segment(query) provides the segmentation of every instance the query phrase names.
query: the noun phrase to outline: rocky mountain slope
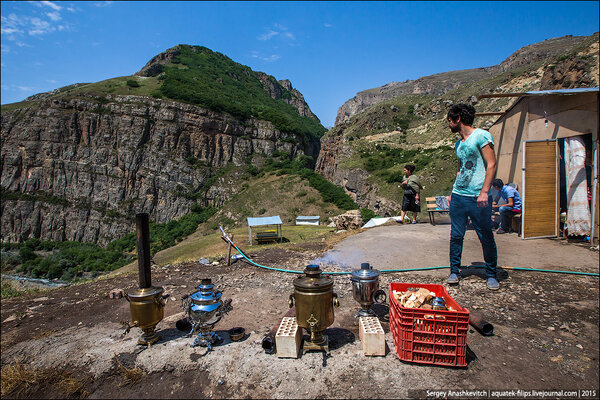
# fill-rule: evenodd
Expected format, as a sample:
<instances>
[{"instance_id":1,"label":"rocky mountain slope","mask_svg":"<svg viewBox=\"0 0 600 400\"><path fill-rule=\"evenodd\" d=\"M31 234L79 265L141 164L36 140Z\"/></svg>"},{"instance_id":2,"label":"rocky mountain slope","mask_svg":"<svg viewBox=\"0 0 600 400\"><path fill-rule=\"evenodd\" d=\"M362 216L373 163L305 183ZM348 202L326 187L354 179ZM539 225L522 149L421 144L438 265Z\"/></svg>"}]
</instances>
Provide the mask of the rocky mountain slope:
<instances>
[{"instance_id":1,"label":"rocky mountain slope","mask_svg":"<svg viewBox=\"0 0 600 400\"><path fill-rule=\"evenodd\" d=\"M347 121L350 117L377 103L403 95L412 94L430 94L440 96L461 86L498 75L508 71L513 71L521 67L541 62L548 62L557 57L567 53L587 39L583 36L575 37L569 35L564 37L549 39L542 42L526 46L518 50L498 65L473 69L445 72L402 82L392 82L380 87L365 90L360 92L354 97L345 102L338 110L335 125Z\"/></svg>"},{"instance_id":2,"label":"rocky mountain slope","mask_svg":"<svg viewBox=\"0 0 600 400\"><path fill-rule=\"evenodd\" d=\"M452 147L455 136L448 131L444 116L448 107L454 103L469 102L476 105L477 112L503 111L515 98L495 98L478 101L477 96L486 93L502 93L565 88L598 86L598 33L588 37L562 37L527 46L517 51L498 66L472 70L447 72L401 83L391 83L382 87L363 91L340 107L336 124L321 140L321 149L315 170L337 185L342 185L361 207L369 208L382 216L398 215L401 207L402 190L398 188L402 175L402 166L409 162L415 164L425 186L424 196L448 194L456 169ZM490 126L498 116L477 117L475 125L486 128Z\"/></svg>"},{"instance_id":3,"label":"rocky mountain slope","mask_svg":"<svg viewBox=\"0 0 600 400\"><path fill-rule=\"evenodd\" d=\"M304 154L316 158L319 148L318 136L325 131L297 90L293 89L289 81L278 82L272 77L249 69L205 48L179 45L155 57L135 76L117 78L93 84L74 85L30 98L21 103L3 105L0 119L1 139L2 240L19 241L32 237L56 241L69 240L105 243L133 230L136 212L148 212L154 222L167 222L188 213L194 204L219 206L233 195L236 185L231 183L249 165L259 165L276 152L294 155ZM223 88L220 103L206 103L200 98L169 98L169 91L176 84L188 85L201 84L209 93L212 85L244 86L258 101L229 104L226 95L242 97ZM229 183L223 178L229 173Z\"/></svg>"}]
</instances>

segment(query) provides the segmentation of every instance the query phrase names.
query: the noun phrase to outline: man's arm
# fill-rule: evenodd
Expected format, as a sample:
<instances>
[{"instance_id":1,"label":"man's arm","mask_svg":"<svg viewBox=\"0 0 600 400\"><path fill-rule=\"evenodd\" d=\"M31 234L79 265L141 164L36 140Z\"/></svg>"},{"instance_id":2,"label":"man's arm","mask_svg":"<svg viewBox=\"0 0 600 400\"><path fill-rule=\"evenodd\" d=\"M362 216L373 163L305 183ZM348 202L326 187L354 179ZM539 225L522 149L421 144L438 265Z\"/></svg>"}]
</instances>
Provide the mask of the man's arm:
<instances>
[{"instance_id":1,"label":"man's arm","mask_svg":"<svg viewBox=\"0 0 600 400\"><path fill-rule=\"evenodd\" d=\"M514 196L512 197L508 197L507 205L506 203L505 206L513 208L514 204Z\"/></svg>"},{"instance_id":2,"label":"man's arm","mask_svg":"<svg viewBox=\"0 0 600 400\"><path fill-rule=\"evenodd\" d=\"M490 143L484 146L481 150L482 156L486 164L486 171L484 183L480 193L477 199L477 203L478 207L488 207L488 193L491 187L491 184L495 176L497 167L495 154L493 149L493 145L494 144Z\"/></svg>"}]
</instances>

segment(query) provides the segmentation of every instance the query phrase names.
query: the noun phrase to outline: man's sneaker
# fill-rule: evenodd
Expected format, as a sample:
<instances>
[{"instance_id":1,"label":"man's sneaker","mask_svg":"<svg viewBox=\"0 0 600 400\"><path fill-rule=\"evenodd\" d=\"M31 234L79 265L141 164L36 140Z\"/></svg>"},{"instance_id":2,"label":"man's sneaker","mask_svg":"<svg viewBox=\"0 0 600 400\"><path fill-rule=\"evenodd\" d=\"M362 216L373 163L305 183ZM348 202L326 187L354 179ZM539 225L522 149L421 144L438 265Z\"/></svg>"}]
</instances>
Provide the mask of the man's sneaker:
<instances>
[{"instance_id":1,"label":"man's sneaker","mask_svg":"<svg viewBox=\"0 0 600 400\"><path fill-rule=\"evenodd\" d=\"M507 233L506 231L501 228L500 228L495 232L498 234L503 234Z\"/></svg>"},{"instance_id":2,"label":"man's sneaker","mask_svg":"<svg viewBox=\"0 0 600 400\"><path fill-rule=\"evenodd\" d=\"M455 273L451 273L448 278L447 281L448 284L458 284L459 282L459 275Z\"/></svg>"},{"instance_id":3,"label":"man's sneaker","mask_svg":"<svg viewBox=\"0 0 600 400\"><path fill-rule=\"evenodd\" d=\"M488 278L487 279L487 285L488 289L493 290L498 290L499 288L499 284L496 278L490 277Z\"/></svg>"}]
</instances>

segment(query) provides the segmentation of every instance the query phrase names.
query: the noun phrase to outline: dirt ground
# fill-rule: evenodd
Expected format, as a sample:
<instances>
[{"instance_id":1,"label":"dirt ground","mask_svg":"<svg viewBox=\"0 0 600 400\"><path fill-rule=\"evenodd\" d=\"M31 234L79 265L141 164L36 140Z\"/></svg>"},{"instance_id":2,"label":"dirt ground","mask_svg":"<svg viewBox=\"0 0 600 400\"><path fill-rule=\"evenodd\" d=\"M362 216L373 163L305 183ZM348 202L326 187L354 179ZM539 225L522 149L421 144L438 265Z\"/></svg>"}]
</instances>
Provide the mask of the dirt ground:
<instances>
[{"instance_id":1,"label":"dirt ground","mask_svg":"<svg viewBox=\"0 0 600 400\"><path fill-rule=\"evenodd\" d=\"M341 306L335 310L335 323L325 331L330 339L330 358L318 352L309 352L296 359L283 359L265 353L260 345L265 334L279 322L288 309L288 297L293 291L294 274L268 271L238 260L228 268L224 259L217 266L192 263L152 267L152 283L171 295L166 305L165 318L157 325L162 340L148 348L135 345L142 331L136 328L123 337L120 321L129 321L129 305L125 299L109 299L107 293L114 288L135 289L138 275L119 276L87 284L55 289L41 295L1 300L3 389L8 385L4 371L17 362L27 371L53 371L52 379L24 380L1 397L58 398L68 397L115 398L408 398L433 396L432 390L575 390L582 397L598 398L599 360L599 277L520 271L504 268L499 270L501 289L495 293L486 289L483 273L481 248L474 231L467 231L463 255L462 280L456 288L445 284L448 269L381 274L381 287L387 290L389 282L431 283L444 285L461 306L481 313L494 327L494 335L485 337L470 327L467 336L467 368L453 368L406 363L398 359L384 304L373 306L383 324L388 351L385 357L365 357L358 335L357 303L353 300L348 276L335 276L334 291L339 295ZM381 270L448 265L449 224L380 226L348 237L327 251L322 243L267 249L253 257L258 264L300 271L307 264L318 261L326 271L353 270L366 261ZM500 266L537 268L599 273L598 252L564 241L547 239L523 240L513 234L497 235ZM182 318L181 297L193 293L201 278L210 277L226 299L231 297L233 310L215 326L224 341L210 352L201 347L189 347L193 340L174 326ZM247 330L243 341L232 342L226 330L240 326ZM67 376L80 385L64 385Z\"/></svg>"}]
</instances>

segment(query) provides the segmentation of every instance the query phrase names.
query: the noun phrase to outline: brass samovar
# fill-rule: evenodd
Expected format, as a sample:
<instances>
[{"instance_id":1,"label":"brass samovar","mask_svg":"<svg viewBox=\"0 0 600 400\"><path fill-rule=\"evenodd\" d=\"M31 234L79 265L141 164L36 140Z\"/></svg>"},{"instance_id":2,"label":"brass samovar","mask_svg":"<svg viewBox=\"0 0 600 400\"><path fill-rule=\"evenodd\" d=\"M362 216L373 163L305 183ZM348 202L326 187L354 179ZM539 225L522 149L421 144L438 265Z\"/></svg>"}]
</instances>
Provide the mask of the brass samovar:
<instances>
[{"instance_id":1,"label":"brass samovar","mask_svg":"<svg viewBox=\"0 0 600 400\"><path fill-rule=\"evenodd\" d=\"M289 306L293 307L295 302L296 318L298 326L305 329L309 335L309 339L304 341L304 352L311 350L320 350L329 353L329 346L328 337L323 333L327 327L333 324L334 320L334 306L339 307L339 302L337 296L333 291L333 286L334 280L328 275L322 275L322 271L318 265L308 265L304 271L304 275L300 275L293 281L294 289L294 293L289 296Z\"/></svg>"},{"instance_id":2,"label":"brass samovar","mask_svg":"<svg viewBox=\"0 0 600 400\"><path fill-rule=\"evenodd\" d=\"M150 346L161 338L155 333L155 327L164 318L164 309L168 295L163 295L164 291L162 287L152 287L151 278L149 234L149 217L147 213L136 214L137 234L138 266L139 272L139 288L128 291L125 295L126 300L130 303L131 324L125 322L126 328L124 333L128 333L132 327L139 327L143 332L137 344Z\"/></svg>"}]
</instances>

